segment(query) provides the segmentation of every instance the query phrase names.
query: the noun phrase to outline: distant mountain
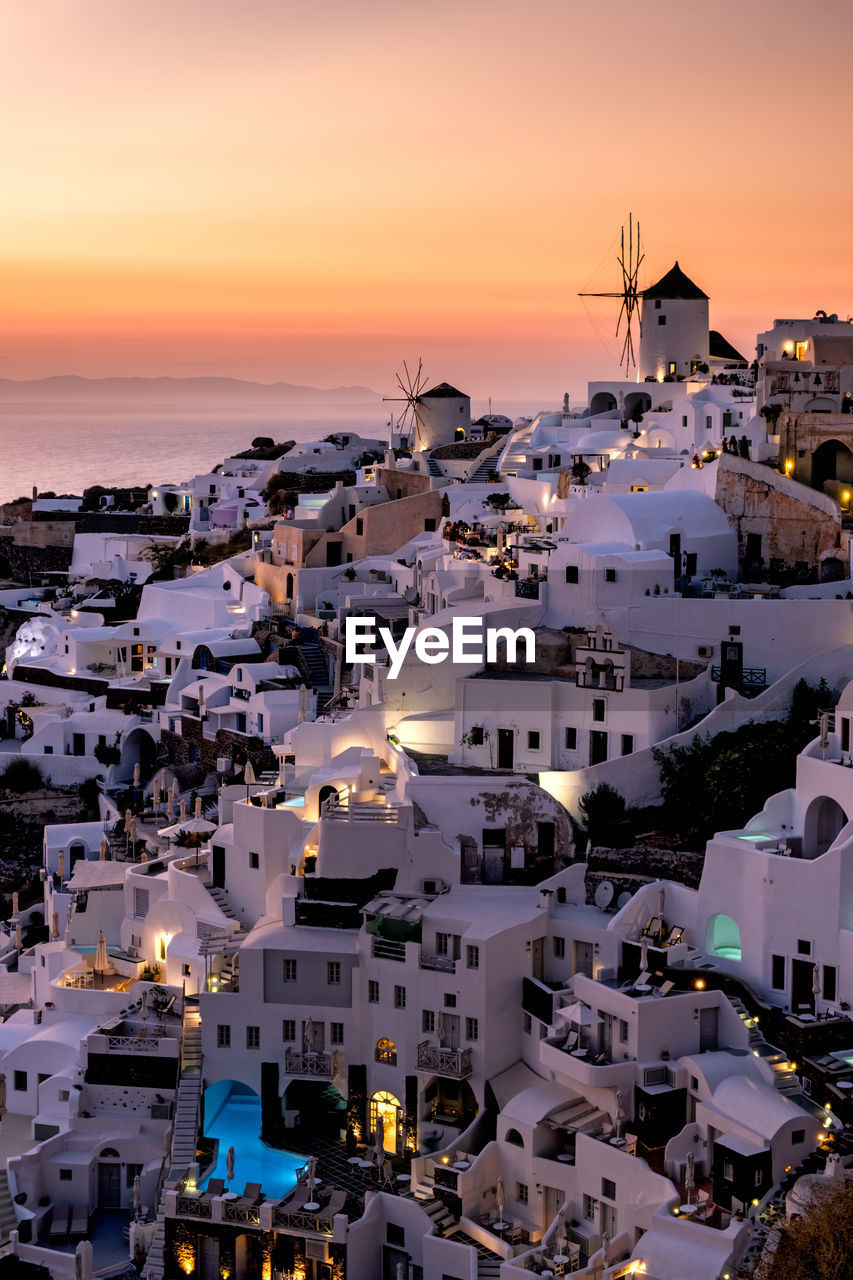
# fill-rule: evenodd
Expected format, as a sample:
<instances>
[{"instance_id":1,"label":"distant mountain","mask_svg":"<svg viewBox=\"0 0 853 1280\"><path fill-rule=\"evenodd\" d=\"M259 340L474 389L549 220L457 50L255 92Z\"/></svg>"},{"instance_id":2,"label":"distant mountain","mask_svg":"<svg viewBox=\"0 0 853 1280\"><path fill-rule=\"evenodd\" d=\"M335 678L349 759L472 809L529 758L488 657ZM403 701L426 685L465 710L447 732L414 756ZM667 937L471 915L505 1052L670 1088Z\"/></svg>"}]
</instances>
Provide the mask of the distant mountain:
<instances>
[{"instance_id":1,"label":"distant mountain","mask_svg":"<svg viewBox=\"0 0 853 1280\"><path fill-rule=\"evenodd\" d=\"M281 381L267 384L227 377L114 377L94 379L73 375L59 375L40 379L20 380L0 378L0 402L66 403L70 401L89 403L96 402L133 402L138 401L168 403L185 402L265 404L317 402L334 403L377 402L380 396L369 388L357 385L322 388L292 384Z\"/></svg>"}]
</instances>

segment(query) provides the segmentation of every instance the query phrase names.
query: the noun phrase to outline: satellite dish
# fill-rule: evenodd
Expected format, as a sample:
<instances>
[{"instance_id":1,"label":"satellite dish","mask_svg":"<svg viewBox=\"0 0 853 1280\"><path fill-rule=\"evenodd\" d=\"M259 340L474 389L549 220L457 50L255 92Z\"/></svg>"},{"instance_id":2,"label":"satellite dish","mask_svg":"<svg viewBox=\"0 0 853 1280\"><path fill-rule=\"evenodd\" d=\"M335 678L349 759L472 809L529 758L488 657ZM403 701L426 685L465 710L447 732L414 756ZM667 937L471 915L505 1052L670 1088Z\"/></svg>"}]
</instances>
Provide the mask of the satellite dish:
<instances>
[{"instance_id":1,"label":"satellite dish","mask_svg":"<svg viewBox=\"0 0 853 1280\"><path fill-rule=\"evenodd\" d=\"M596 905L602 910L607 909L611 904L613 900L615 891L613 884L606 880L599 883L595 890L594 899Z\"/></svg>"},{"instance_id":2,"label":"satellite dish","mask_svg":"<svg viewBox=\"0 0 853 1280\"><path fill-rule=\"evenodd\" d=\"M628 890L624 890L618 895L616 903L617 907L620 910L630 902L633 895Z\"/></svg>"}]
</instances>

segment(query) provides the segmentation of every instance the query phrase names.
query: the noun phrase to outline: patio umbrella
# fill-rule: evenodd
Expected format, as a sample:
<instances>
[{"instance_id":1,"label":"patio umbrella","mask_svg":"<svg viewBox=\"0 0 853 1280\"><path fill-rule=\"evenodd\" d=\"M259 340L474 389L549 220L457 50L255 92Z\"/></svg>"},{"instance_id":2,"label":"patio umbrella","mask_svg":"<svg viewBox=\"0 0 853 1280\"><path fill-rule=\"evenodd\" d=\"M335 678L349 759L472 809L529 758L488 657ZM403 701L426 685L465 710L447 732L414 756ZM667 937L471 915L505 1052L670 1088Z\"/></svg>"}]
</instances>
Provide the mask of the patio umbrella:
<instances>
[{"instance_id":1,"label":"patio umbrella","mask_svg":"<svg viewBox=\"0 0 853 1280\"><path fill-rule=\"evenodd\" d=\"M246 798L249 799L249 789L251 785L255 784L256 778L251 762L252 761L247 761L244 770L244 777L243 779L246 785Z\"/></svg>"},{"instance_id":2,"label":"patio umbrella","mask_svg":"<svg viewBox=\"0 0 853 1280\"><path fill-rule=\"evenodd\" d=\"M134 1176L133 1183L133 1211L135 1220L139 1218L141 1210L141 1178L138 1173Z\"/></svg>"},{"instance_id":3,"label":"patio umbrella","mask_svg":"<svg viewBox=\"0 0 853 1280\"><path fill-rule=\"evenodd\" d=\"M141 780L141 768L139 762L136 762L133 771L133 784L134 788L138 788Z\"/></svg>"},{"instance_id":4,"label":"patio umbrella","mask_svg":"<svg viewBox=\"0 0 853 1280\"><path fill-rule=\"evenodd\" d=\"M812 992L815 998L815 1005L822 996L820 968L816 962L813 966L812 985Z\"/></svg>"},{"instance_id":5,"label":"patio umbrella","mask_svg":"<svg viewBox=\"0 0 853 1280\"><path fill-rule=\"evenodd\" d=\"M21 951L23 946L22 937L22 929L19 922L15 927L15 946L17 950Z\"/></svg>"},{"instance_id":6,"label":"patio umbrella","mask_svg":"<svg viewBox=\"0 0 853 1280\"><path fill-rule=\"evenodd\" d=\"M194 816L197 820L202 818L202 796L197 796L195 801L194 812Z\"/></svg>"},{"instance_id":7,"label":"patio umbrella","mask_svg":"<svg viewBox=\"0 0 853 1280\"><path fill-rule=\"evenodd\" d=\"M51 940L55 941L59 939L59 923L58 914L54 912L51 917Z\"/></svg>"},{"instance_id":8,"label":"patio umbrella","mask_svg":"<svg viewBox=\"0 0 853 1280\"><path fill-rule=\"evenodd\" d=\"M139 858L140 863L148 863L148 854L144 847L140 854L140 860Z\"/></svg>"},{"instance_id":9,"label":"patio umbrella","mask_svg":"<svg viewBox=\"0 0 853 1280\"><path fill-rule=\"evenodd\" d=\"M186 821L187 817L187 805L186 800L182 798L180 802L180 820L182 823Z\"/></svg>"},{"instance_id":10,"label":"patio umbrella","mask_svg":"<svg viewBox=\"0 0 853 1280\"><path fill-rule=\"evenodd\" d=\"M307 1164L307 1173L306 1180L309 1199L307 1203L313 1204L316 1203L315 1198L316 1175L317 1167L317 1158L313 1155L309 1157Z\"/></svg>"},{"instance_id":11,"label":"patio umbrella","mask_svg":"<svg viewBox=\"0 0 853 1280\"><path fill-rule=\"evenodd\" d=\"M5 1073L0 1072L0 1119L6 1112L6 1106L7 1090L6 1077Z\"/></svg>"},{"instance_id":12,"label":"patio umbrella","mask_svg":"<svg viewBox=\"0 0 853 1280\"><path fill-rule=\"evenodd\" d=\"M171 824L174 818L174 799L169 791L167 800L166 815L168 820Z\"/></svg>"},{"instance_id":13,"label":"patio umbrella","mask_svg":"<svg viewBox=\"0 0 853 1280\"><path fill-rule=\"evenodd\" d=\"M65 876L65 857L64 850L60 850L58 857L58 875L61 882Z\"/></svg>"},{"instance_id":14,"label":"patio umbrella","mask_svg":"<svg viewBox=\"0 0 853 1280\"><path fill-rule=\"evenodd\" d=\"M235 1150L232 1144L228 1149L226 1156L226 1176L229 1184L233 1182L235 1174Z\"/></svg>"},{"instance_id":15,"label":"patio umbrella","mask_svg":"<svg viewBox=\"0 0 853 1280\"><path fill-rule=\"evenodd\" d=\"M694 1174L695 1166L695 1158L694 1154L691 1150L687 1155L686 1159L685 1176L684 1184L687 1192L687 1200L688 1206L691 1202L691 1192L695 1185L695 1178Z\"/></svg>"},{"instance_id":16,"label":"patio umbrella","mask_svg":"<svg viewBox=\"0 0 853 1280\"><path fill-rule=\"evenodd\" d=\"M396 1268L396 1280L406 1280L406 1265L402 1261L398 1261Z\"/></svg>"},{"instance_id":17,"label":"patio umbrella","mask_svg":"<svg viewBox=\"0 0 853 1280\"><path fill-rule=\"evenodd\" d=\"M385 1156L384 1145L385 1133L384 1124L384 1120L381 1115L377 1115L375 1133L375 1140L377 1156L377 1164L379 1179L382 1181Z\"/></svg>"},{"instance_id":18,"label":"patio umbrella","mask_svg":"<svg viewBox=\"0 0 853 1280\"><path fill-rule=\"evenodd\" d=\"M18 916L19 912L19 895L17 891L13 891L12 896L12 917Z\"/></svg>"},{"instance_id":19,"label":"patio umbrella","mask_svg":"<svg viewBox=\"0 0 853 1280\"><path fill-rule=\"evenodd\" d=\"M132 818L132 810L128 807L125 811L124 819L125 827L126 834L131 824Z\"/></svg>"},{"instance_id":20,"label":"patio umbrella","mask_svg":"<svg viewBox=\"0 0 853 1280\"><path fill-rule=\"evenodd\" d=\"M498 1176L496 1183L496 1199L499 1215L499 1219L494 1225L501 1228L506 1225L503 1221L503 1213L506 1203L506 1194L503 1176Z\"/></svg>"},{"instance_id":21,"label":"patio umbrella","mask_svg":"<svg viewBox=\"0 0 853 1280\"><path fill-rule=\"evenodd\" d=\"M311 1052L313 1048L313 1022L312 1018L308 1017L303 1024L303 1053Z\"/></svg>"},{"instance_id":22,"label":"patio umbrella","mask_svg":"<svg viewBox=\"0 0 853 1280\"><path fill-rule=\"evenodd\" d=\"M663 922L665 908L666 894L665 886L662 883L658 891L658 914Z\"/></svg>"},{"instance_id":23,"label":"patio umbrella","mask_svg":"<svg viewBox=\"0 0 853 1280\"><path fill-rule=\"evenodd\" d=\"M180 787L177 778L174 778L170 791L170 793L174 801L177 801L180 795Z\"/></svg>"},{"instance_id":24,"label":"patio umbrella","mask_svg":"<svg viewBox=\"0 0 853 1280\"><path fill-rule=\"evenodd\" d=\"M147 1022L149 1014L147 1001L148 993L147 987L143 992L140 1004L140 1017Z\"/></svg>"},{"instance_id":25,"label":"patio umbrella","mask_svg":"<svg viewBox=\"0 0 853 1280\"><path fill-rule=\"evenodd\" d=\"M180 833L199 835L207 835L217 829L217 825L202 818L193 818L181 823L177 823L159 830L157 834L167 836L176 836Z\"/></svg>"},{"instance_id":26,"label":"patio umbrella","mask_svg":"<svg viewBox=\"0 0 853 1280\"><path fill-rule=\"evenodd\" d=\"M622 1132L626 1116L622 1105L623 1097L621 1088L615 1089L616 1109L614 1115L615 1131L615 1135L618 1139L622 1137Z\"/></svg>"},{"instance_id":27,"label":"patio umbrella","mask_svg":"<svg viewBox=\"0 0 853 1280\"><path fill-rule=\"evenodd\" d=\"M602 1237L602 1265L605 1270L610 1264L609 1252L610 1246L610 1238L609 1234L605 1232Z\"/></svg>"},{"instance_id":28,"label":"patio umbrella","mask_svg":"<svg viewBox=\"0 0 853 1280\"><path fill-rule=\"evenodd\" d=\"M107 859L108 845L106 839L101 839L99 846L99 860L103 861Z\"/></svg>"},{"instance_id":29,"label":"patio umbrella","mask_svg":"<svg viewBox=\"0 0 853 1280\"><path fill-rule=\"evenodd\" d=\"M436 1020L436 1030L438 1045L441 1047L443 1043L444 1033L444 1015L442 1010L439 1009Z\"/></svg>"},{"instance_id":30,"label":"patio umbrella","mask_svg":"<svg viewBox=\"0 0 853 1280\"><path fill-rule=\"evenodd\" d=\"M160 776L156 775L153 781L152 803L155 810L159 807L161 793Z\"/></svg>"},{"instance_id":31,"label":"patio umbrella","mask_svg":"<svg viewBox=\"0 0 853 1280\"><path fill-rule=\"evenodd\" d=\"M103 975L106 970L108 962L105 937L103 931L101 930L98 937L94 967L96 972L100 972L103 984Z\"/></svg>"},{"instance_id":32,"label":"patio umbrella","mask_svg":"<svg viewBox=\"0 0 853 1280\"><path fill-rule=\"evenodd\" d=\"M641 972L646 972L649 963L648 956L648 938L644 935L640 941L640 968Z\"/></svg>"}]
</instances>

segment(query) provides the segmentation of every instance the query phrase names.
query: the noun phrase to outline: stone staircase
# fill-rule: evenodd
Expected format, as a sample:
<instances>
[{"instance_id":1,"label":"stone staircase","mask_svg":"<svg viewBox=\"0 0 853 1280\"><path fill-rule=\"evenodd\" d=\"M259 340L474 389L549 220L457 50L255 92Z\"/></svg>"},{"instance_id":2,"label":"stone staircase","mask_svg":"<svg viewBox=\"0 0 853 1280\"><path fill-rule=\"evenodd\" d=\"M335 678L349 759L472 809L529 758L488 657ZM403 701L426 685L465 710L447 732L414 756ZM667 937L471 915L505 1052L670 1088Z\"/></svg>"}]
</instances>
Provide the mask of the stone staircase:
<instances>
[{"instance_id":1,"label":"stone staircase","mask_svg":"<svg viewBox=\"0 0 853 1280\"><path fill-rule=\"evenodd\" d=\"M492 472L497 471L499 458L500 454L491 453L481 461L477 467L468 477L466 483L469 484L485 484L489 482L489 477Z\"/></svg>"},{"instance_id":2,"label":"stone staircase","mask_svg":"<svg viewBox=\"0 0 853 1280\"><path fill-rule=\"evenodd\" d=\"M5 1168L0 1168L0 1244L8 1239L10 1231L16 1228L16 1218L10 1192Z\"/></svg>"},{"instance_id":3,"label":"stone staircase","mask_svg":"<svg viewBox=\"0 0 853 1280\"><path fill-rule=\"evenodd\" d=\"M777 1091L788 1097L795 1098L801 1094L802 1087L786 1055L765 1041L759 1027L757 1019L751 1015L741 999L735 996L729 996L730 1002L749 1031L749 1049L754 1051L772 1068L774 1075L774 1085Z\"/></svg>"},{"instance_id":4,"label":"stone staircase","mask_svg":"<svg viewBox=\"0 0 853 1280\"><path fill-rule=\"evenodd\" d=\"M445 1238L458 1230L458 1224L442 1202L435 1198L430 1184L431 1180L427 1179L420 1183L413 1196L420 1207L432 1221L437 1234Z\"/></svg>"}]
</instances>

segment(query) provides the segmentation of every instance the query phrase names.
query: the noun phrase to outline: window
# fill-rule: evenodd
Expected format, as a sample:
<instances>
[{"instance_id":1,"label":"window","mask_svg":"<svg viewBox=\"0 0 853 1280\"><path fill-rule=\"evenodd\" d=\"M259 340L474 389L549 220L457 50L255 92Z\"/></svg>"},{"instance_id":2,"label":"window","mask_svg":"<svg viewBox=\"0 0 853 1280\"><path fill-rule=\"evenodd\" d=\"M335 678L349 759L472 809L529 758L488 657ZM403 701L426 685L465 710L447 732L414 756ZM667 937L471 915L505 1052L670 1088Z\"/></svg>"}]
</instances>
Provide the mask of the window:
<instances>
[{"instance_id":1,"label":"window","mask_svg":"<svg viewBox=\"0 0 853 1280\"><path fill-rule=\"evenodd\" d=\"M436 529L436 519L433 517L427 517L424 521L424 531L429 532L434 532Z\"/></svg>"},{"instance_id":2,"label":"window","mask_svg":"<svg viewBox=\"0 0 853 1280\"><path fill-rule=\"evenodd\" d=\"M529 1194L528 1185L520 1182L516 1183L516 1198L519 1203L527 1204L529 1201Z\"/></svg>"},{"instance_id":3,"label":"window","mask_svg":"<svg viewBox=\"0 0 853 1280\"><path fill-rule=\"evenodd\" d=\"M297 961L294 959L284 959L283 964L283 982L295 982L297 979Z\"/></svg>"},{"instance_id":4,"label":"window","mask_svg":"<svg viewBox=\"0 0 853 1280\"><path fill-rule=\"evenodd\" d=\"M283 1042L288 1043L296 1042L296 1023L295 1019L283 1019L282 1024L282 1038Z\"/></svg>"},{"instance_id":5,"label":"window","mask_svg":"<svg viewBox=\"0 0 853 1280\"><path fill-rule=\"evenodd\" d=\"M397 1051L395 1043L387 1038L382 1038L376 1043L375 1054L375 1058L376 1062L396 1066L397 1060Z\"/></svg>"},{"instance_id":6,"label":"window","mask_svg":"<svg viewBox=\"0 0 853 1280\"><path fill-rule=\"evenodd\" d=\"M259 734L263 734L264 730L264 717L262 713L258 713L257 718L257 728Z\"/></svg>"},{"instance_id":7,"label":"window","mask_svg":"<svg viewBox=\"0 0 853 1280\"><path fill-rule=\"evenodd\" d=\"M397 1009L406 1009L406 988L403 986L395 985L394 990L394 1007Z\"/></svg>"},{"instance_id":8,"label":"window","mask_svg":"<svg viewBox=\"0 0 853 1280\"><path fill-rule=\"evenodd\" d=\"M687 415L682 415L682 426L687 428L688 424L688 419Z\"/></svg>"},{"instance_id":9,"label":"window","mask_svg":"<svg viewBox=\"0 0 853 1280\"><path fill-rule=\"evenodd\" d=\"M457 998L455 994L450 993L446 993L444 997L444 1006L447 1008L455 1008L457 1003Z\"/></svg>"},{"instance_id":10,"label":"window","mask_svg":"<svg viewBox=\"0 0 853 1280\"><path fill-rule=\"evenodd\" d=\"M657 317L659 327L660 326L666 326L666 315L661 315Z\"/></svg>"},{"instance_id":11,"label":"window","mask_svg":"<svg viewBox=\"0 0 853 1280\"><path fill-rule=\"evenodd\" d=\"M368 980L368 1002L373 1003L379 1003L380 996L379 983L377 980Z\"/></svg>"},{"instance_id":12,"label":"window","mask_svg":"<svg viewBox=\"0 0 853 1280\"><path fill-rule=\"evenodd\" d=\"M60 1168L59 1173L59 1181L71 1181L73 1176L71 1168Z\"/></svg>"},{"instance_id":13,"label":"window","mask_svg":"<svg viewBox=\"0 0 853 1280\"><path fill-rule=\"evenodd\" d=\"M401 1247L405 1247L405 1231L403 1227L392 1223L387 1223L386 1236L387 1243L396 1246Z\"/></svg>"},{"instance_id":14,"label":"window","mask_svg":"<svg viewBox=\"0 0 853 1280\"><path fill-rule=\"evenodd\" d=\"M182 963L182 976L186 977L191 975L191 966L187 963Z\"/></svg>"},{"instance_id":15,"label":"window","mask_svg":"<svg viewBox=\"0 0 853 1280\"><path fill-rule=\"evenodd\" d=\"M17 1091L26 1092L28 1088L28 1076L26 1071L19 1070L15 1070L14 1075L14 1089Z\"/></svg>"},{"instance_id":16,"label":"window","mask_svg":"<svg viewBox=\"0 0 853 1280\"><path fill-rule=\"evenodd\" d=\"M729 633L730 637L737 636L741 634L741 628L738 624L737 626L729 626Z\"/></svg>"},{"instance_id":17,"label":"window","mask_svg":"<svg viewBox=\"0 0 853 1280\"><path fill-rule=\"evenodd\" d=\"M557 936L553 936L553 954L555 958L561 959L565 958L566 952L565 938Z\"/></svg>"},{"instance_id":18,"label":"window","mask_svg":"<svg viewBox=\"0 0 853 1280\"><path fill-rule=\"evenodd\" d=\"M799 939L797 945L797 950L799 955L811 955L811 944L808 940Z\"/></svg>"},{"instance_id":19,"label":"window","mask_svg":"<svg viewBox=\"0 0 853 1280\"><path fill-rule=\"evenodd\" d=\"M530 1014L525 1012L523 1015L523 1032L526 1034L530 1034L532 1030L532 1018Z\"/></svg>"},{"instance_id":20,"label":"window","mask_svg":"<svg viewBox=\"0 0 853 1280\"><path fill-rule=\"evenodd\" d=\"M577 728L573 726L567 726L565 729L565 750L577 750Z\"/></svg>"},{"instance_id":21,"label":"window","mask_svg":"<svg viewBox=\"0 0 853 1280\"><path fill-rule=\"evenodd\" d=\"M466 948L466 967L469 969L479 969L479 947L475 945L468 945Z\"/></svg>"},{"instance_id":22,"label":"window","mask_svg":"<svg viewBox=\"0 0 853 1280\"><path fill-rule=\"evenodd\" d=\"M726 1158L723 1163L723 1177L725 1181L730 1182L734 1181L734 1165L732 1161Z\"/></svg>"},{"instance_id":23,"label":"window","mask_svg":"<svg viewBox=\"0 0 853 1280\"><path fill-rule=\"evenodd\" d=\"M125 1166L125 1186L129 1189L133 1188L133 1183L136 1176L141 1176L143 1168L143 1164L132 1163L128 1162Z\"/></svg>"},{"instance_id":24,"label":"window","mask_svg":"<svg viewBox=\"0 0 853 1280\"><path fill-rule=\"evenodd\" d=\"M259 853L250 851L249 854L249 865L250 869L259 869Z\"/></svg>"},{"instance_id":25,"label":"window","mask_svg":"<svg viewBox=\"0 0 853 1280\"><path fill-rule=\"evenodd\" d=\"M528 750L540 750L540 731L528 731L527 738Z\"/></svg>"},{"instance_id":26,"label":"window","mask_svg":"<svg viewBox=\"0 0 853 1280\"><path fill-rule=\"evenodd\" d=\"M693 1092L698 1092L699 1086L699 1082L697 1077L691 1075L690 1080L690 1087Z\"/></svg>"},{"instance_id":27,"label":"window","mask_svg":"<svg viewBox=\"0 0 853 1280\"><path fill-rule=\"evenodd\" d=\"M762 1169L759 1167L754 1169L753 1176L754 1187L761 1187L764 1177Z\"/></svg>"},{"instance_id":28,"label":"window","mask_svg":"<svg viewBox=\"0 0 853 1280\"><path fill-rule=\"evenodd\" d=\"M577 584L579 580L579 569L577 565L567 565L565 569L565 580L567 584Z\"/></svg>"},{"instance_id":29,"label":"window","mask_svg":"<svg viewBox=\"0 0 853 1280\"><path fill-rule=\"evenodd\" d=\"M772 964L771 985L774 990L785 990L785 957L780 955L772 955Z\"/></svg>"},{"instance_id":30,"label":"window","mask_svg":"<svg viewBox=\"0 0 853 1280\"><path fill-rule=\"evenodd\" d=\"M828 1001L835 1001L837 988L836 979L836 966L823 966L823 997Z\"/></svg>"},{"instance_id":31,"label":"window","mask_svg":"<svg viewBox=\"0 0 853 1280\"><path fill-rule=\"evenodd\" d=\"M627 1020L619 1019L619 1038L621 1043L628 1043L629 1028Z\"/></svg>"},{"instance_id":32,"label":"window","mask_svg":"<svg viewBox=\"0 0 853 1280\"><path fill-rule=\"evenodd\" d=\"M601 1196L614 1201L616 1198L616 1192L615 1183L611 1180L607 1178L602 1178L601 1187Z\"/></svg>"},{"instance_id":33,"label":"window","mask_svg":"<svg viewBox=\"0 0 853 1280\"><path fill-rule=\"evenodd\" d=\"M246 1029L246 1045L247 1049L256 1049L260 1047L260 1026L249 1026Z\"/></svg>"},{"instance_id":34,"label":"window","mask_svg":"<svg viewBox=\"0 0 853 1280\"><path fill-rule=\"evenodd\" d=\"M477 1041L479 1038L479 1022L477 1017L466 1017L466 1039L469 1041Z\"/></svg>"},{"instance_id":35,"label":"window","mask_svg":"<svg viewBox=\"0 0 853 1280\"><path fill-rule=\"evenodd\" d=\"M793 1145L801 1145L805 1140L805 1129L792 1130L791 1139Z\"/></svg>"},{"instance_id":36,"label":"window","mask_svg":"<svg viewBox=\"0 0 853 1280\"><path fill-rule=\"evenodd\" d=\"M344 1024L341 1022L332 1022L330 1025L330 1040L332 1045L342 1045L344 1042Z\"/></svg>"},{"instance_id":37,"label":"window","mask_svg":"<svg viewBox=\"0 0 853 1280\"><path fill-rule=\"evenodd\" d=\"M606 708L606 701L603 699L593 699L592 708L593 715L592 716L594 722L602 722L605 720Z\"/></svg>"},{"instance_id":38,"label":"window","mask_svg":"<svg viewBox=\"0 0 853 1280\"><path fill-rule=\"evenodd\" d=\"M594 1220L595 1216L596 1201L594 1197L584 1193L582 1202L583 1208L583 1215L584 1219L590 1221Z\"/></svg>"},{"instance_id":39,"label":"window","mask_svg":"<svg viewBox=\"0 0 853 1280\"><path fill-rule=\"evenodd\" d=\"M341 981L341 966L340 962L327 962L327 981L328 985L340 985Z\"/></svg>"},{"instance_id":40,"label":"window","mask_svg":"<svg viewBox=\"0 0 853 1280\"><path fill-rule=\"evenodd\" d=\"M433 1033L435 1029L435 1013L431 1010L422 1010L422 1033Z\"/></svg>"},{"instance_id":41,"label":"window","mask_svg":"<svg viewBox=\"0 0 853 1280\"><path fill-rule=\"evenodd\" d=\"M449 934L442 932L436 933L436 943L437 955L442 956L447 956L449 953Z\"/></svg>"},{"instance_id":42,"label":"window","mask_svg":"<svg viewBox=\"0 0 853 1280\"><path fill-rule=\"evenodd\" d=\"M217 1027L217 1047L221 1048L226 1047L230 1047L231 1041L231 1029L230 1025L219 1024Z\"/></svg>"},{"instance_id":43,"label":"window","mask_svg":"<svg viewBox=\"0 0 853 1280\"><path fill-rule=\"evenodd\" d=\"M632 754L634 750L634 739L632 734L621 734L621 755L624 756Z\"/></svg>"},{"instance_id":44,"label":"window","mask_svg":"<svg viewBox=\"0 0 853 1280\"><path fill-rule=\"evenodd\" d=\"M513 1128L511 1128L506 1131L504 1139L506 1143L523 1148L524 1144L523 1138L519 1131Z\"/></svg>"},{"instance_id":45,"label":"window","mask_svg":"<svg viewBox=\"0 0 853 1280\"><path fill-rule=\"evenodd\" d=\"M474 746L481 746L484 742L484 726L473 726L468 733L468 737L469 745Z\"/></svg>"},{"instance_id":46,"label":"window","mask_svg":"<svg viewBox=\"0 0 853 1280\"><path fill-rule=\"evenodd\" d=\"M617 572L615 568L605 568L605 583L615 583L617 580Z\"/></svg>"},{"instance_id":47,"label":"window","mask_svg":"<svg viewBox=\"0 0 853 1280\"><path fill-rule=\"evenodd\" d=\"M363 536L363 518L359 516L356 520L356 526L355 528L356 536Z\"/></svg>"},{"instance_id":48,"label":"window","mask_svg":"<svg viewBox=\"0 0 853 1280\"><path fill-rule=\"evenodd\" d=\"M660 310L661 308L662 302L660 298L656 299L655 300L655 310Z\"/></svg>"}]
</instances>

